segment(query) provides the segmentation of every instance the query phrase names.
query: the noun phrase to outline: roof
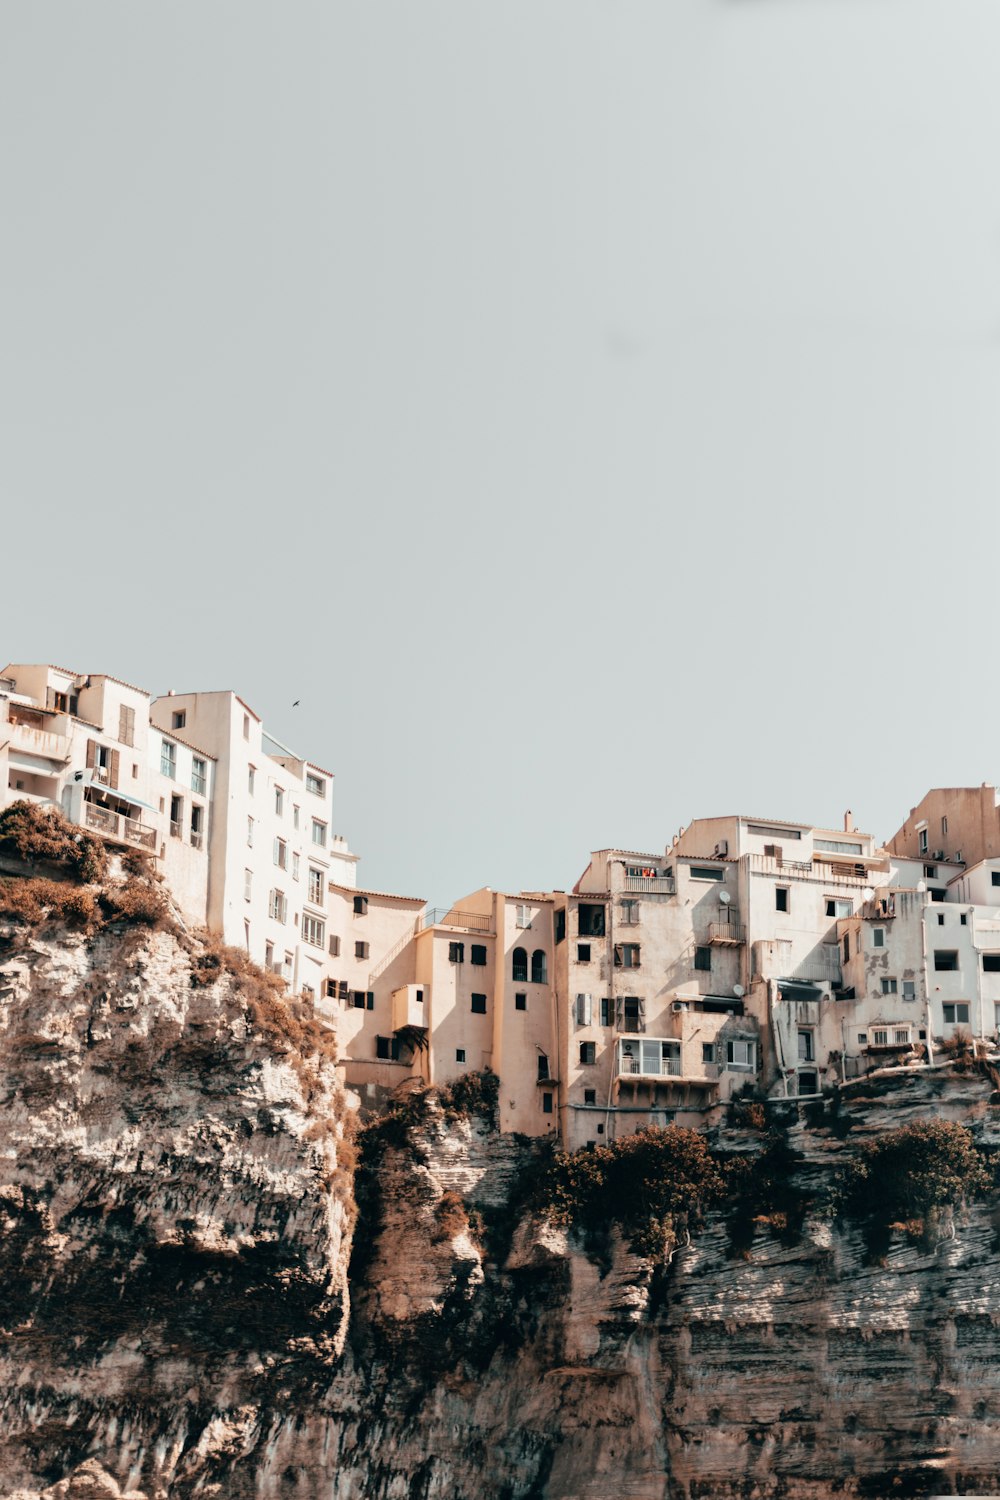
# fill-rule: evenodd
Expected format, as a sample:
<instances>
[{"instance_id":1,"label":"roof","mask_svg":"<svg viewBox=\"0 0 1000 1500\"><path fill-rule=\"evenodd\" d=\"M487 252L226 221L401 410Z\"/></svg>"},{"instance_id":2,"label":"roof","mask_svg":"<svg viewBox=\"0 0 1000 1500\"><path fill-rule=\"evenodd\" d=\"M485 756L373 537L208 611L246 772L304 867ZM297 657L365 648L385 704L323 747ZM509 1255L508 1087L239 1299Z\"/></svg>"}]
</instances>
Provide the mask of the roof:
<instances>
[{"instance_id":1,"label":"roof","mask_svg":"<svg viewBox=\"0 0 1000 1500\"><path fill-rule=\"evenodd\" d=\"M335 773L313 762L307 760L304 763L309 769L318 771L322 774L332 779L335 779Z\"/></svg>"},{"instance_id":2,"label":"roof","mask_svg":"<svg viewBox=\"0 0 1000 1500\"><path fill-rule=\"evenodd\" d=\"M350 895L356 895L373 896L377 898L402 901L426 907L426 898L416 898L359 887L342 885L331 881L329 885L331 889L344 892Z\"/></svg>"},{"instance_id":3,"label":"roof","mask_svg":"<svg viewBox=\"0 0 1000 1500\"><path fill-rule=\"evenodd\" d=\"M19 665L28 666L42 665L48 670L58 672L73 679L84 678L99 678L118 684L149 698L150 694L147 690L107 673L97 672L80 672L50 663L8 663L2 672L6 673L10 667Z\"/></svg>"},{"instance_id":4,"label":"roof","mask_svg":"<svg viewBox=\"0 0 1000 1500\"><path fill-rule=\"evenodd\" d=\"M162 736L175 741L196 752L200 756L217 761L218 757L187 739L174 730L164 728L151 722L150 726L151 730Z\"/></svg>"}]
</instances>

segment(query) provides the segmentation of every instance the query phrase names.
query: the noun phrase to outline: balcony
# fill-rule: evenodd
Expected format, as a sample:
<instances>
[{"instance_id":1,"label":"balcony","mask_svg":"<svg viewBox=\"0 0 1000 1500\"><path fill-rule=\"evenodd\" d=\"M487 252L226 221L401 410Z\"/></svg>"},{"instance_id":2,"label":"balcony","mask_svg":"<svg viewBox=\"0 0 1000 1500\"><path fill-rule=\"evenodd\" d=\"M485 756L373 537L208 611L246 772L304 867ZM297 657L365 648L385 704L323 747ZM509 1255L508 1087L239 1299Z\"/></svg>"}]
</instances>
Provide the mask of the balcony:
<instances>
[{"instance_id":1,"label":"balcony","mask_svg":"<svg viewBox=\"0 0 1000 1500\"><path fill-rule=\"evenodd\" d=\"M623 889L629 893L666 895L671 896L676 894L676 877L668 876L645 877L639 876L626 876L624 880Z\"/></svg>"},{"instance_id":2,"label":"balcony","mask_svg":"<svg viewBox=\"0 0 1000 1500\"><path fill-rule=\"evenodd\" d=\"M122 815L92 803L84 803L85 826L97 832L103 837L156 852L156 829L143 826L139 820Z\"/></svg>"},{"instance_id":3,"label":"balcony","mask_svg":"<svg viewBox=\"0 0 1000 1500\"><path fill-rule=\"evenodd\" d=\"M392 1028L395 1033L404 1030L426 1030L429 1024L427 1017L428 1006L427 1001L428 987L424 985L407 984L392 991Z\"/></svg>"},{"instance_id":4,"label":"balcony","mask_svg":"<svg viewBox=\"0 0 1000 1500\"><path fill-rule=\"evenodd\" d=\"M471 932L493 933L492 915L466 912L450 908L432 908L423 913L419 920L419 931L436 926L452 927Z\"/></svg>"},{"instance_id":5,"label":"balcony","mask_svg":"<svg viewBox=\"0 0 1000 1500\"><path fill-rule=\"evenodd\" d=\"M0 723L0 746L6 741L11 758L20 755L49 762L62 769L68 764L70 757L70 741L67 736L53 732L50 727L52 720L51 716L44 716L39 723L26 722L19 718L15 719L13 715L8 723Z\"/></svg>"},{"instance_id":6,"label":"balcony","mask_svg":"<svg viewBox=\"0 0 1000 1500\"><path fill-rule=\"evenodd\" d=\"M685 1073L680 1043L676 1041L646 1038L640 1042L618 1041L618 1073L620 1082L655 1081L661 1079L703 1086L715 1086L719 1077L719 1066L715 1063L698 1063L697 1070Z\"/></svg>"},{"instance_id":7,"label":"balcony","mask_svg":"<svg viewBox=\"0 0 1000 1500\"><path fill-rule=\"evenodd\" d=\"M739 946L744 944L746 940L744 927L740 924L726 923L711 923L709 927L709 943L714 945L733 946Z\"/></svg>"}]
</instances>

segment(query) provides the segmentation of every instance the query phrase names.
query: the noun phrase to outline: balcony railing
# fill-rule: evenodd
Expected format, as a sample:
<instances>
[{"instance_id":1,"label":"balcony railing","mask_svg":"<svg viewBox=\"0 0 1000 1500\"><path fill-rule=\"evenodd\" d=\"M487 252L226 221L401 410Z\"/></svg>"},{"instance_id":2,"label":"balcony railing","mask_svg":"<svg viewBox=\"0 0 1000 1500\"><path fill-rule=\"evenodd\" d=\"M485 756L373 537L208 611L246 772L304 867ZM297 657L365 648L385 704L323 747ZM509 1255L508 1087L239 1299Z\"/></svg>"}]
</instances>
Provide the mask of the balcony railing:
<instances>
[{"instance_id":1,"label":"balcony railing","mask_svg":"<svg viewBox=\"0 0 1000 1500\"><path fill-rule=\"evenodd\" d=\"M645 877L637 876L626 876L624 880L624 890L630 893L676 895L676 877L668 876Z\"/></svg>"},{"instance_id":2,"label":"balcony railing","mask_svg":"<svg viewBox=\"0 0 1000 1500\"><path fill-rule=\"evenodd\" d=\"M475 932L489 933L493 931L491 915L459 911L451 908L434 908L423 913L420 919L420 931L438 925L458 928Z\"/></svg>"},{"instance_id":3,"label":"balcony railing","mask_svg":"<svg viewBox=\"0 0 1000 1500\"><path fill-rule=\"evenodd\" d=\"M85 806L85 826L93 829L105 837L155 851L156 845L156 830L145 826L137 819L127 817L88 802Z\"/></svg>"},{"instance_id":4,"label":"balcony railing","mask_svg":"<svg viewBox=\"0 0 1000 1500\"><path fill-rule=\"evenodd\" d=\"M723 923L711 923L709 927L709 944L730 945L742 945L746 941L744 928L741 924Z\"/></svg>"}]
</instances>

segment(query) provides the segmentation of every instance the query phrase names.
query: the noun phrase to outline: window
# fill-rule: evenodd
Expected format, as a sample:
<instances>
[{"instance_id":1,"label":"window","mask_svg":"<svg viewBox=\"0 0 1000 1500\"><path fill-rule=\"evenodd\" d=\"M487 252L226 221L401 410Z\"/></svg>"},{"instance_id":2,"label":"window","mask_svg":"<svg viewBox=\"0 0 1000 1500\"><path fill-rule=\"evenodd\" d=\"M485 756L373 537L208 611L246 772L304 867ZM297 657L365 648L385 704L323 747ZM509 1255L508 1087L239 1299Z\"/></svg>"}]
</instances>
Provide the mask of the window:
<instances>
[{"instance_id":1,"label":"window","mask_svg":"<svg viewBox=\"0 0 1000 1500\"><path fill-rule=\"evenodd\" d=\"M958 971L959 967L957 950L934 950L934 969L939 972Z\"/></svg>"},{"instance_id":2,"label":"window","mask_svg":"<svg viewBox=\"0 0 1000 1500\"><path fill-rule=\"evenodd\" d=\"M527 997L526 993L515 993L515 1010L522 1011L526 1011L527 1007Z\"/></svg>"},{"instance_id":3,"label":"window","mask_svg":"<svg viewBox=\"0 0 1000 1500\"><path fill-rule=\"evenodd\" d=\"M925 828L918 831L918 849L920 854L926 854L928 851L928 830Z\"/></svg>"},{"instance_id":4,"label":"window","mask_svg":"<svg viewBox=\"0 0 1000 1500\"><path fill-rule=\"evenodd\" d=\"M292 872L293 880L298 881L300 878L300 856L298 852L293 852L292 857Z\"/></svg>"},{"instance_id":5,"label":"window","mask_svg":"<svg viewBox=\"0 0 1000 1500\"><path fill-rule=\"evenodd\" d=\"M553 1096L551 1092L545 1091L542 1096L542 1105L543 1113L548 1114L553 1114ZM598 1130L602 1128L599 1125Z\"/></svg>"},{"instance_id":6,"label":"window","mask_svg":"<svg viewBox=\"0 0 1000 1500\"><path fill-rule=\"evenodd\" d=\"M307 873L307 900L314 905L322 905L324 894L324 876L322 871L310 866Z\"/></svg>"},{"instance_id":7,"label":"window","mask_svg":"<svg viewBox=\"0 0 1000 1500\"><path fill-rule=\"evenodd\" d=\"M591 960L591 944L578 943L577 948L577 961L580 963L589 963Z\"/></svg>"},{"instance_id":8,"label":"window","mask_svg":"<svg viewBox=\"0 0 1000 1500\"><path fill-rule=\"evenodd\" d=\"M991 871L991 885L994 887L1000 887L1000 871L993 870L995 871Z\"/></svg>"},{"instance_id":9,"label":"window","mask_svg":"<svg viewBox=\"0 0 1000 1500\"><path fill-rule=\"evenodd\" d=\"M267 942L265 946L265 967L269 970L273 971L274 961L274 948L273 943Z\"/></svg>"},{"instance_id":10,"label":"window","mask_svg":"<svg viewBox=\"0 0 1000 1500\"><path fill-rule=\"evenodd\" d=\"M898 993L897 979L884 977L881 980L881 992L884 996Z\"/></svg>"},{"instance_id":11,"label":"window","mask_svg":"<svg viewBox=\"0 0 1000 1500\"><path fill-rule=\"evenodd\" d=\"M485 945L477 944L472 944L470 950L470 961L473 966L486 966L487 962L487 950Z\"/></svg>"},{"instance_id":12,"label":"window","mask_svg":"<svg viewBox=\"0 0 1000 1500\"><path fill-rule=\"evenodd\" d=\"M192 804L190 827L190 840L192 847L201 848L203 844L204 832L204 808L197 804Z\"/></svg>"},{"instance_id":13,"label":"window","mask_svg":"<svg viewBox=\"0 0 1000 1500\"><path fill-rule=\"evenodd\" d=\"M945 926L945 917L944 913L938 913L937 916L937 922L939 926Z\"/></svg>"},{"instance_id":14,"label":"window","mask_svg":"<svg viewBox=\"0 0 1000 1500\"><path fill-rule=\"evenodd\" d=\"M612 1007L610 997L602 997L600 1001L600 1024L605 1027L611 1025L611 1017Z\"/></svg>"},{"instance_id":15,"label":"window","mask_svg":"<svg viewBox=\"0 0 1000 1500\"><path fill-rule=\"evenodd\" d=\"M464 943L459 941L453 941L449 943L449 951L448 955L449 961L454 964L460 964L464 962Z\"/></svg>"},{"instance_id":16,"label":"window","mask_svg":"<svg viewBox=\"0 0 1000 1500\"><path fill-rule=\"evenodd\" d=\"M549 1079L549 1064L547 1055L541 1052L537 1056L537 1079L541 1081Z\"/></svg>"},{"instance_id":17,"label":"window","mask_svg":"<svg viewBox=\"0 0 1000 1500\"><path fill-rule=\"evenodd\" d=\"M723 882L726 871L720 867L709 867L691 866L689 870L690 879L694 880Z\"/></svg>"},{"instance_id":18,"label":"window","mask_svg":"<svg viewBox=\"0 0 1000 1500\"><path fill-rule=\"evenodd\" d=\"M252 848L254 840L254 818L248 815L247 822L247 846Z\"/></svg>"},{"instance_id":19,"label":"window","mask_svg":"<svg viewBox=\"0 0 1000 1500\"><path fill-rule=\"evenodd\" d=\"M120 707L120 714L118 740L122 743L130 747L134 746L135 710L123 703Z\"/></svg>"},{"instance_id":20,"label":"window","mask_svg":"<svg viewBox=\"0 0 1000 1500\"><path fill-rule=\"evenodd\" d=\"M844 918L852 915L853 907L852 900L832 897L825 897L825 915L830 918Z\"/></svg>"},{"instance_id":21,"label":"window","mask_svg":"<svg viewBox=\"0 0 1000 1500\"><path fill-rule=\"evenodd\" d=\"M694 952L694 969L697 971L711 971L711 948L708 946L696 946Z\"/></svg>"},{"instance_id":22,"label":"window","mask_svg":"<svg viewBox=\"0 0 1000 1500\"><path fill-rule=\"evenodd\" d=\"M798 1062L813 1062L815 1057L814 1044L814 1034L812 1030L800 1028L797 1035L798 1049Z\"/></svg>"},{"instance_id":23,"label":"window","mask_svg":"<svg viewBox=\"0 0 1000 1500\"><path fill-rule=\"evenodd\" d=\"M867 1044L867 1032L859 1032L857 1035L858 1042L861 1044Z\"/></svg>"},{"instance_id":24,"label":"window","mask_svg":"<svg viewBox=\"0 0 1000 1500\"><path fill-rule=\"evenodd\" d=\"M531 964L531 982L543 984L547 982L547 975L546 956L543 950L536 950L532 953Z\"/></svg>"},{"instance_id":25,"label":"window","mask_svg":"<svg viewBox=\"0 0 1000 1500\"><path fill-rule=\"evenodd\" d=\"M915 982L911 980L904 979L902 983L902 997L904 1001L914 1001L916 997Z\"/></svg>"},{"instance_id":26,"label":"window","mask_svg":"<svg viewBox=\"0 0 1000 1500\"><path fill-rule=\"evenodd\" d=\"M328 948L330 956L340 956L341 948L341 940L339 935L331 935L329 939Z\"/></svg>"},{"instance_id":27,"label":"window","mask_svg":"<svg viewBox=\"0 0 1000 1500\"><path fill-rule=\"evenodd\" d=\"M636 925L639 921L639 908L640 904L637 899L625 899L621 901L621 921L623 925Z\"/></svg>"},{"instance_id":28,"label":"window","mask_svg":"<svg viewBox=\"0 0 1000 1500\"><path fill-rule=\"evenodd\" d=\"M201 795L205 795L207 790L207 763L205 759L195 756L192 759L192 766L191 787L194 792Z\"/></svg>"},{"instance_id":29,"label":"window","mask_svg":"<svg viewBox=\"0 0 1000 1500\"><path fill-rule=\"evenodd\" d=\"M709 1042L702 1042L702 1063L713 1063L715 1060L715 1047L713 1043Z\"/></svg>"},{"instance_id":30,"label":"window","mask_svg":"<svg viewBox=\"0 0 1000 1500\"><path fill-rule=\"evenodd\" d=\"M368 942L364 941L355 941L355 959L368 959L370 952L370 946Z\"/></svg>"},{"instance_id":31,"label":"window","mask_svg":"<svg viewBox=\"0 0 1000 1500\"><path fill-rule=\"evenodd\" d=\"M183 799L177 795L172 795L170 801L170 830L171 836L178 838L182 837L183 827Z\"/></svg>"},{"instance_id":32,"label":"window","mask_svg":"<svg viewBox=\"0 0 1000 1500\"><path fill-rule=\"evenodd\" d=\"M315 795L321 797L325 796L325 780L317 776L313 773L307 771L306 776L306 790Z\"/></svg>"},{"instance_id":33,"label":"window","mask_svg":"<svg viewBox=\"0 0 1000 1500\"><path fill-rule=\"evenodd\" d=\"M638 1034L644 1030L643 1003L639 997L633 996L623 997L621 1008L621 1028L625 1033Z\"/></svg>"},{"instance_id":34,"label":"window","mask_svg":"<svg viewBox=\"0 0 1000 1500\"><path fill-rule=\"evenodd\" d=\"M982 968L984 972L996 973L1000 972L1000 952L986 953L985 951L982 955Z\"/></svg>"},{"instance_id":35,"label":"window","mask_svg":"<svg viewBox=\"0 0 1000 1500\"><path fill-rule=\"evenodd\" d=\"M579 1044L579 1061L581 1066L588 1066L596 1064L596 1043L593 1041L584 1041Z\"/></svg>"},{"instance_id":36,"label":"window","mask_svg":"<svg viewBox=\"0 0 1000 1500\"><path fill-rule=\"evenodd\" d=\"M775 886L775 910L786 914L789 910L789 905L790 889L786 887Z\"/></svg>"},{"instance_id":37,"label":"window","mask_svg":"<svg viewBox=\"0 0 1000 1500\"><path fill-rule=\"evenodd\" d=\"M175 779L176 771L176 745L166 740L161 740L160 773L170 779Z\"/></svg>"},{"instance_id":38,"label":"window","mask_svg":"<svg viewBox=\"0 0 1000 1500\"><path fill-rule=\"evenodd\" d=\"M471 1002L471 1012L475 1014L481 1014L485 1015L487 1010L487 995L474 993L470 996Z\"/></svg>"},{"instance_id":39,"label":"window","mask_svg":"<svg viewBox=\"0 0 1000 1500\"><path fill-rule=\"evenodd\" d=\"M813 843L814 849L845 855L860 855L864 852L862 843L858 842L839 839L814 838ZM788 837L787 833L783 836Z\"/></svg>"},{"instance_id":40,"label":"window","mask_svg":"<svg viewBox=\"0 0 1000 1500\"><path fill-rule=\"evenodd\" d=\"M930 897L932 902L944 902L946 898L946 890L942 887L937 887L930 890Z\"/></svg>"},{"instance_id":41,"label":"window","mask_svg":"<svg viewBox=\"0 0 1000 1500\"><path fill-rule=\"evenodd\" d=\"M274 787L275 805L275 813L278 817L283 815L284 799L284 790L279 787Z\"/></svg>"},{"instance_id":42,"label":"window","mask_svg":"<svg viewBox=\"0 0 1000 1500\"><path fill-rule=\"evenodd\" d=\"M584 1105L596 1105L596 1089L584 1089Z\"/></svg>"},{"instance_id":43,"label":"window","mask_svg":"<svg viewBox=\"0 0 1000 1500\"><path fill-rule=\"evenodd\" d=\"M874 1028L871 1033L871 1045L877 1047L884 1047L889 1045L889 1032L887 1028Z\"/></svg>"},{"instance_id":44,"label":"window","mask_svg":"<svg viewBox=\"0 0 1000 1500\"><path fill-rule=\"evenodd\" d=\"M173 730L180 730L184 728L186 724L186 712L182 710L172 712L171 721Z\"/></svg>"},{"instance_id":45,"label":"window","mask_svg":"<svg viewBox=\"0 0 1000 1500\"><path fill-rule=\"evenodd\" d=\"M566 908L559 908L555 911L554 918L554 929L555 943L557 944L563 941L566 935Z\"/></svg>"},{"instance_id":46,"label":"window","mask_svg":"<svg viewBox=\"0 0 1000 1500\"><path fill-rule=\"evenodd\" d=\"M249 795L254 795L255 787L255 767L252 765L248 765L248 791Z\"/></svg>"},{"instance_id":47,"label":"window","mask_svg":"<svg viewBox=\"0 0 1000 1500\"><path fill-rule=\"evenodd\" d=\"M519 947L513 950L512 959L512 978L514 982L528 982L528 959L527 950Z\"/></svg>"},{"instance_id":48,"label":"window","mask_svg":"<svg viewBox=\"0 0 1000 1500\"><path fill-rule=\"evenodd\" d=\"M303 941L315 947L322 948L325 942L325 922L320 918L304 912L302 918L301 929Z\"/></svg>"},{"instance_id":49,"label":"window","mask_svg":"<svg viewBox=\"0 0 1000 1500\"><path fill-rule=\"evenodd\" d=\"M327 825L321 821L313 819L311 826L311 834L312 842L317 845L322 847L326 847L327 831Z\"/></svg>"},{"instance_id":50,"label":"window","mask_svg":"<svg viewBox=\"0 0 1000 1500\"><path fill-rule=\"evenodd\" d=\"M843 937L843 961L846 965L850 958L850 937L849 933L845 933Z\"/></svg>"},{"instance_id":51,"label":"window","mask_svg":"<svg viewBox=\"0 0 1000 1500\"><path fill-rule=\"evenodd\" d=\"M384 1060L399 1061L399 1044L398 1039L392 1037L376 1036L376 1058Z\"/></svg>"},{"instance_id":52,"label":"window","mask_svg":"<svg viewBox=\"0 0 1000 1500\"><path fill-rule=\"evenodd\" d=\"M960 925L967 926L967 913L960 913Z\"/></svg>"},{"instance_id":53,"label":"window","mask_svg":"<svg viewBox=\"0 0 1000 1500\"><path fill-rule=\"evenodd\" d=\"M970 1006L968 1002L943 1003L943 1017L945 1024L969 1024Z\"/></svg>"},{"instance_id":54,"label":"window","mask_svg":"<svg viewBox=\"0 0 1000 1500\"><path fill-rule=\"evenodd\" d=\"M244 714L243 719L243 738L248 741L250 737L250 720L248 715Z\"/></svg>"},{"instance_id":55,"label":"window","mask_svg":"<svg viewBox=\"0 0 1000 1500\"><path fill-rule=\"evenodd\" d=\"M942 816L941 821L941 831L942 835L947 835L948 829L948 821L947 816Z\"/></svg>"},{"instance_id":56,"label":"window","mask_svg":"<svg viewBox=\"0 0 1000 1500\"><path fill-rule=\"evenodd\" d=\"M885 947L885 938L886 934L884 928L876 927L872 929L872 944L873 948L880 949Z\"/></svg>"},{"instance_id":57,"label":"window","mask_svg":"<svg viewBox=\"0 0 1000 1500\"><path fill-rule=\"evenodd\" d=\"M515 911L515 916L516 926L521 929L529 928L531 924L531 912L529 906L522 904L517 904Z\"/></svg>"},{"instance_id":58,"label":"window","mask_svg":"<svg viewBox=\"0 0 1000 1500\"><path fill-rule=\"evenodd\" d=\"M893 1032L893 1039L894 1045L909 1045L911 1040L909 1028L896 1028Z\"/></svg>"},{"instance_id":59,"label":"window","mask_svg":"<svg viewBox=\"0 0 1000 1500\"><path fill-rule=\"evenodd\" d=\"M923 867L923 873L926 879L937 879L937 872L936 865L932 864L925 864Z\"/></svg>"},{"instance_id":60,"label":"window","mask_svg":"<svg viewBox=\"0 0 1000 1500\"><path fill-rule=\"evenodd\" d=\"M249 902L252 898L252 889L253 873L251 869L245 869L244 874L244 899Z\"/></svg>"},{"instance_id":61,"label":"window","mask_svg":"<svg viewBox=\"0 0 1000 1500\"><path fill-rule=\"evenodd\" d=\"M365 991L356 990L351 992L351 995L353 1008L365 1009Z\"/></svg>"},{"instance_id":62,"label":"window","mask_svg":"<svg viewBox=\"0 0 1000 1500\"><path fill-rule=\"evenodd\" d=\"M751 1040L730 1040L726 1042L727 1054L727 1064L733 1069L753 1069L755 1065L755 1042Z\"/></svg>"},{"instance_id":63,"label":"window","mask_svg":"<svg viewBox=\"0 0 1000 1500\"><path fill-rule=\"evenodd\" d=\"M576 1023L581 1026L589 1026L592 1021L592 996L588 993L577 993L576 998Z\"/></svg>"},{"instance_id":64,"label":"window","mask_svg":"<svg viewBox=\"0 0 1000 1500\"><path fill-rule=\"evenodd\" d=\"M296 803L293 807L293 829L298 830L300 826L300 807Z\"/></svg>"},{"instance_id":65,"label":"window","mask_svg":"<svg viewBox=\"0 0 1000 1500\"><path fill-rule=\"evenodd\" d=\"M363 916L367 914L368 908L368 897L364 895L355 895L353 898L353 911L355 915Z\"/></svg>"},{"instance_id":66,"label":"window","mask_svg":"<svg viewBox=\"0 0 1000 1500\"><path fill-rule=\"evenodd\" d=\"M585 903L580 902L577 909L578 921L578 935L583 936L605 936L605 908L603 904Z\"/></svg>"},{"instance_id":67,"label":"window","mask_svg":"<svg viewBox=\"0 0 1000 1500\"><path fill-rule=\"evenodd\" d=\"M640 945L632 943L616 944L614 948L614 967L630 968L640 968Z\"/></svg>"},{"instance_id":68,"label":"window","mask_svg":"<svg viewBox=\"0 0 1000 1500\"><path fill-rule=\"evenodd\" d=\"M277 837L274 839L273 856L273 861L275 865L282 869L287 869L287 846L285 841Z\"/></svg>"},{"instance_id":69,"label":"window","mask_svg":"<svg viewBox=\"0 0 1000 1500\"><path fill-rule=\"evenodd\" d=\"M271 918L281 923L286 922L287 910L287 902L283 892L273 888L269 895L269 914Z\"/></svg>"},{"instance_id":70,"label":"window","mask_svg":"<svg viewBox=\"0 0 1000 1500\"><path fill-rule=\"evenodd\" d=\"M463 1064L466 1062L466 1051L463 1047L459 1049L456 1049L456 1062Z\"/></svg>"}]
</instances>

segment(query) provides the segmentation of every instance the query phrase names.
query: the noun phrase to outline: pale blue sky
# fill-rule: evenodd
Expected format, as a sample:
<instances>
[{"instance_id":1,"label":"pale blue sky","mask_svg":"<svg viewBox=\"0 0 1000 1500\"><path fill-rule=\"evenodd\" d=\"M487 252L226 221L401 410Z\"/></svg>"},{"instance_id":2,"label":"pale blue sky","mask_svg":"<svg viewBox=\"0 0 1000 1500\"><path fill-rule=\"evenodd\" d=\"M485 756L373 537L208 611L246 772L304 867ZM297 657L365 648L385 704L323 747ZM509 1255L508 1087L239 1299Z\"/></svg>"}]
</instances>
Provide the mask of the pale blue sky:
<instances>
[{"instance_id":1,"label":"pale blue sky","mask_svg":"<svg viewBox=\"0 0 1000 1500\"><path fill-rule=\"evenodd\" d=\"M849 805L861 826L887 837L928 785L995 780L1000 342L999 11L995 0L416 0L50 5L0 0L0 437L5 655L111 672L156 690L235 686L275 732L336 772L337 822L363 856L365 882L443 901L481 885L569 886L594 846L660 847L690 817L735 810L837 823Z\"/></svg>"}]
</instances>

